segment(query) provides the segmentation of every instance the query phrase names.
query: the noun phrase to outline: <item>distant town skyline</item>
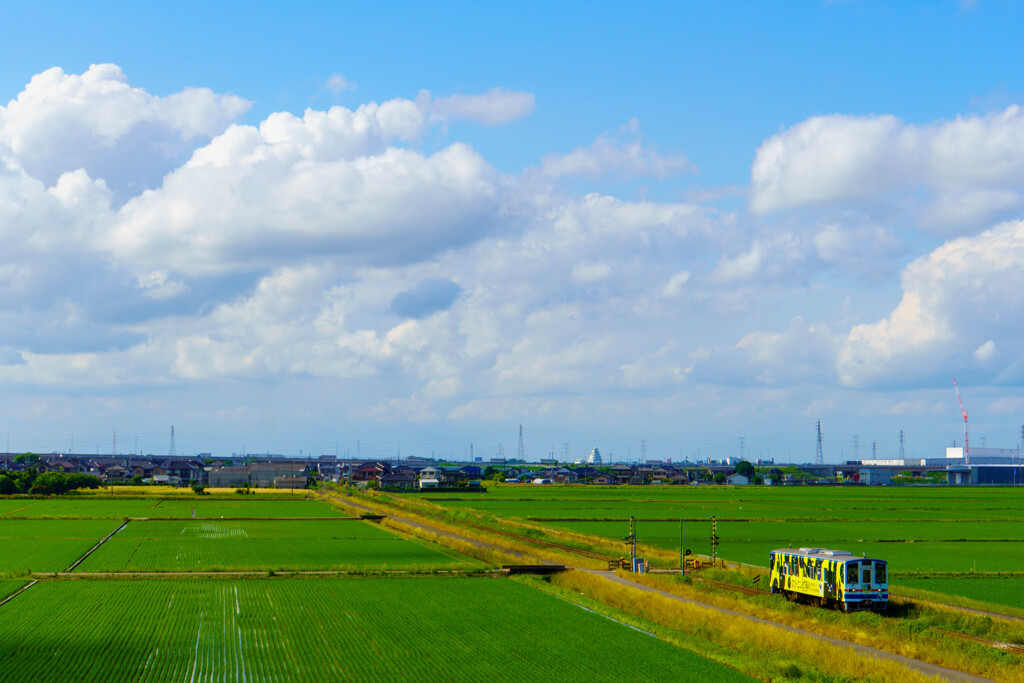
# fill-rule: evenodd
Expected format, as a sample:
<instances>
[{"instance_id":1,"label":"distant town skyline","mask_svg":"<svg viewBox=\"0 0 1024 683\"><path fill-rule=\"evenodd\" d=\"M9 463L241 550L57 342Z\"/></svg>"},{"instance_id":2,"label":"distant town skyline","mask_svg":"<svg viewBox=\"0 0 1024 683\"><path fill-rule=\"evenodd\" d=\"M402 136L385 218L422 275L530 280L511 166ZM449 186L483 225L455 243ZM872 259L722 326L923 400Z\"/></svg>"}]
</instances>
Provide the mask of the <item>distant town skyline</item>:
<instances>
[{"instance_id":1,"label":"distant town skyline","mask_svg":"<svg viewBox=\"0 0 1024 683\"><path fill-rule=\"evenodd\" d=\"M1024 418L1024 50L1019 38L1024 8L982 1L932 3L648 4L568 3L533 8L403 3L380 7L170 4L85 6L71 3L11 6L0 36L0 318L0 430L15 451L53 452L112 449L161 453L175 424L179 452L353 452L373 457L474 449L514 456L520 423L531 460L570 448L572 461L598 447L605 458L769 457L814 461L816 420L823 422L825 462L896 453L902 429L908 456L937 457L964 436L952 378L958 378L974 446L1017 448Z\"/></svg>"}]
</instances>

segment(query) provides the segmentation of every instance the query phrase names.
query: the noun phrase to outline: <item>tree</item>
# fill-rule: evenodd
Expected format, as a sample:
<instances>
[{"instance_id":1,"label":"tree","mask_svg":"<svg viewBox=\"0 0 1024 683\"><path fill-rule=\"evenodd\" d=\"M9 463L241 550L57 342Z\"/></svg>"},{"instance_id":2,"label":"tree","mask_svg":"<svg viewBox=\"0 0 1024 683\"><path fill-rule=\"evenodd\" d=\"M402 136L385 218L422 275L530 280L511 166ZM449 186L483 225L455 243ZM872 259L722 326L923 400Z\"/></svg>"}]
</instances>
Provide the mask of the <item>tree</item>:
<instances>
[{"instance_id":1,"label":"tree","mask_svg":"<svg viewBox=\"0 0 1024 683\"><path fill-rule=\"evenodd\" d=\"M139 486L144 484L142 475L135 475L130 479L130 484L134 486Z\"/></svg>"},{"instance_id":2,"label":"tree","mask_svg":"<svg viewBox=\"0 0 1024 683\"><path fill-rule=\"evenodd\" d=\"M39 461L39 456L33 453L29 452L16 456L15 463L22 464L34 464Z\"/></svg>"},{"instance_id":3,"label":"tree","mask_svg":"<svg viewBox=\"0 0 1024 683\"><path fill-rule=\"evenodd\" d=\"M716 484L724 484L726 480L726 476L723 472L715 473L713 479Z\"/></svg>"},{"instance_id":4,"label":"tree","mask_svg":"<svg viewBox=\"0 0 1024 683\"><path fill-rule=\"evenodd\" d=\"M744 460L739 462L735 467L735 471L739 474L746 476L748 480L753 481L756 473L754 466L749 462Z\"/></svg>"},{"instance_id":5,"label":"tree","mask_svg":"<svg viewBox=\"0 0 1024 683\"><path fill-rule=\"evenodd\" d=\"M5 474L0 476L0 495L11 495L17 492L18 488L15 481Z\"/></svg>"}]
</instances>

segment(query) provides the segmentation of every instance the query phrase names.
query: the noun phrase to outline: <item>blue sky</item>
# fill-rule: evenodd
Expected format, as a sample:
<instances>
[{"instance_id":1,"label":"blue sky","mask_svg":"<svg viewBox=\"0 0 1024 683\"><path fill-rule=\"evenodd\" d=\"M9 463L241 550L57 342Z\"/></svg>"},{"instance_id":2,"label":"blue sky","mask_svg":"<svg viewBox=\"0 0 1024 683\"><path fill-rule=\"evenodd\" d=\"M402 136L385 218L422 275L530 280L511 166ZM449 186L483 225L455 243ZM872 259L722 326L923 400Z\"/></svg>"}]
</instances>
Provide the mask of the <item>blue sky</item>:
<instances>
[{"instance_id":1,"label":"blue sky","mask_svg":"<svg viewBox=\"0 0 1024 683\"><path fill-rule=\"evenodd\" d=\"M179 450L309 452L415 453L515 451L517 426L524 423L530 456L582 455L593 446L627 457L681 457L738 455L742 436L747 455L813 458L815 420L822 419L828 461L865 454L877 439L880 454L892 453L904 428L909 453L934 454L963 435L951 382L956 374L971 412L972 444L1015 447L1024 420L1021 274L1024 255L1024 79L1018 4L980 2L648 3L638 8L606 3L279 4L21 4L8 6L0 38L0 225L8 247L0 265L0 379L12 450L67 450L109 450L116 429L119 449L164 450L174 422Z\"/></svg>"}]
</instances>

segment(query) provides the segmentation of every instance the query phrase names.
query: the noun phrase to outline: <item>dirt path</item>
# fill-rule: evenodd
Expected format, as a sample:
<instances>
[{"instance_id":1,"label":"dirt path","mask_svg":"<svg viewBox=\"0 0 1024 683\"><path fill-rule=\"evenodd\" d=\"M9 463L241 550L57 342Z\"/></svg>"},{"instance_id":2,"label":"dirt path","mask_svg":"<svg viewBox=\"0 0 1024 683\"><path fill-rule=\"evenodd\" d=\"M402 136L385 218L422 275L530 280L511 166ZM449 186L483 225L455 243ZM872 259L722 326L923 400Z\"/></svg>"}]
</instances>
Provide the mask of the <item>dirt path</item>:
<instances>
[{"instance_id":1,"label":"dirt path","mask_svg":"<svg viewBox=\"0 0 1024 683\"><path fill-rule=\"evenodd\" d=\"M406 518L391 514L388 518L403 524L440 536L472 545L478 548L497 551L523 559L537 561L537 559L525 553L513 550L441 529ZM379 514L376 510L350 500L337 498L339 504L365 511L371 514ZM557 564L546 560L538 560L543 564Z\"/></svg>"}]
</instances>

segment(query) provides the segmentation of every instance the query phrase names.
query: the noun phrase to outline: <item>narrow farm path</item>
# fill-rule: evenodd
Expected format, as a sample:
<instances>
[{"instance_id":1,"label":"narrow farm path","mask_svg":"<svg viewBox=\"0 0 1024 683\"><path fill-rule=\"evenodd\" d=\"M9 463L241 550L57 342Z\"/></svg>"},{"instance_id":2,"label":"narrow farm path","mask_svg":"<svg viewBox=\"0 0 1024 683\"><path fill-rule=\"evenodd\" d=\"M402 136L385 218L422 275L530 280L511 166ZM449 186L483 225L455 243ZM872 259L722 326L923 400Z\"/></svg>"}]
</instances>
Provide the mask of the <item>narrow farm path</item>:
<instances>
[{"instance_id":1,"label":"narrow farm path","mask_svg":"<svg viewBox=\"0 0 1024 683\"><path fill-rule=\"evenodd\" d=\"M681 602L705 607L738 618L775 627L804 636L827 642L838 647L848 648L869 656L886 659L897 662L908 668L929 675L939 676L953 682L976 683L991 682L989 679L958 671L871 647L819 634L813 632L767 620L724 608L715 606L680 596L629 580L611 571L604 571L580 569L580 571L602 576L616 583Z\"/></svg>"},{"instance_id":2,"label":"narrow farm path","mask_svg":"<svg viewBox=\"0 0 1024 683\"><path fill-rule=\"evenodd\" d=\"M127 526L129 522L126 520L125 522L97 543L84 554L71 564L66 571L71 572L102 545L116 534Z\"/></svg>"},{"instance_id":3,"label":"narrow farm path","mask_svg":"<svg viewBox=\"0 0 1024 683\"><path fill-rule=\"evenodd\" d=\"M510 555L550 565L557 564L547 560L539 560L531 555L462 535L451 532L407 518L389 513L388 517L398 522L421 530L436 535L472 545L478 548L498 551ZM379 511L347 499L343 500L337 499L339 504L365 511L371 514L378 514Z\"/></svg>"}]
</instances>

